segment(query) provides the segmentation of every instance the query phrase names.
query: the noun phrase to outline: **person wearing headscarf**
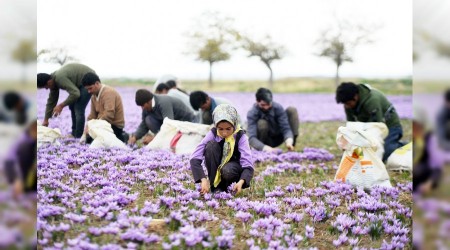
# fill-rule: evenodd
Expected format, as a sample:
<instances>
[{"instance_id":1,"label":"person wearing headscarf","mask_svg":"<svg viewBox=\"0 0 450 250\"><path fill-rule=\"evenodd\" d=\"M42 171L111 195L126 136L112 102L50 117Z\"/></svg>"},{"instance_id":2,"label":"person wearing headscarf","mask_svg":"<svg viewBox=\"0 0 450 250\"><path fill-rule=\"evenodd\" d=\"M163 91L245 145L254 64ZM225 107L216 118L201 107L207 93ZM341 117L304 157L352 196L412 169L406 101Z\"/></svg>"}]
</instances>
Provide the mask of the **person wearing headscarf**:
<instances>
[{"instance_id":1,"label":"person wearing headscarf","mask_svg":"<svg viewBox=\"0 0 450 250\"><path fill-rule=\"evenodd\" d=\"M4 162L4 171L8 182L11 186L13 192L13 196L17 198L24 193L35 193L37 190L37 138L37 120L32 121L23 134L12 147Z\"/></svg>"},{"instance_id":2,"label":"person wearing headscarf","mask_svg":"<svg viewBox=\"0 0 450 250\"><path fill-rule=\"evenodd\" d=\"M210 191L228 191L227 189L232 183L236 183L232 188L232 192L240 193L243 188L248 188L254 172L253 166L254 162L251 152L248 138L244 130L241 129L237 111L233 106L226 104L220 104L215 109L213 113L213 121L214 127L207 134L201 142L196 148L191 157L190 164L195 183L201 182L201 193L204 194ZM207 178L204 172L202 166L203 160L207 170Z\"/></svg>"},{"instance_id":3,"label":"person wearing headscarf","mask_svg":"<svg viewBox=\"0 0 450 250\"><path fill-rule=\"evenodd\" d=\"M442 170L445 161L443 152L439 146L436 136L430 127L426 112L418 105L414 106L413 131L413 192L418 193L425 194L438 187L439 182L441 178Z\"/></svg>"}]
</instances>

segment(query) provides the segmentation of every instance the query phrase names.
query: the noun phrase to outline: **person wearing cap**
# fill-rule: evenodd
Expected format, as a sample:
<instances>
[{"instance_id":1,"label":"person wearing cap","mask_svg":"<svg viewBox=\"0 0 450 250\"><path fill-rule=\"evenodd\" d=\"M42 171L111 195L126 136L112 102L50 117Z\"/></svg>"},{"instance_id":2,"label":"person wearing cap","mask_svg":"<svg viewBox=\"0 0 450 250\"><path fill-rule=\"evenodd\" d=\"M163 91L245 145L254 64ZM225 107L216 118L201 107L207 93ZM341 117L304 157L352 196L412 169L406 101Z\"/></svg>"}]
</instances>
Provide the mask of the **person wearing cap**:
<instances>
[{"instance_id":1,"label":"person wearing cap","mask_svg":"<svg viewBox=\"0 0 450 250\"><path fill-rule=\"evenodd\" d=\"M140 89L136 91L135 100L136 104L142 108L142 120L136 131L131 135L128 141L129 144L133 144L138 140L146 135L146 136L143 141L144 144L148 144L153 138L153 136L147 134L149 130L154 134L158 133L163 123L164 118L168 117L169 119L182 121L195 122L196 118L190 109L179 99L165 95L155 95L145 89Z\"/></svg>"},{"instance_id":2,"label":"person wearing cap","mask_svg":"<svg viewBox=\"0 0 450 250\"><path fill-rule=\"evenodd\" d=\"M413 122L413 192L416 193L425 194L438 187L442 173L442 169L445 163L445 155L441 148L439 147L436 135L431 128L426 112L416 103L413 110L414 111Z\"/></svg>"},{"instance_id":3,"label":"person wearing cap","mask_svg":"<svg viewBox=\"0 0 450 250\"><path fill-rule=\"evenodd\" d=\"M297 109L294 107L289 107L285 110L281 104L273 101L272 92L266 88L259 88L256 93L256 102L247 114L248 130L250 145L256 150L268 152L277 152L278 150L274 148L277 147L284 142L289 151L295 150L294 149L299 130L299 121Z\"/></svg>"},{"instance_id":4,"label":"person wearing cap","mask_svg":"<svg viewBox=\"0 0 450 250\"><path fill-rule=\"evenodd\" d=\"M83 134L85 123L85 110L91 96L83 86L82 84L82 80L85 74L90 72L94 73L96 72L84 64L72 63L64 66L51 74L43 73L37 74L37 88L40 89L44 88L46 89L50 89L50 93L47 101L45 115L42 125L44 126L48 126L50 118L60 115L63 109L68 105L71 112L72 124L72 136L79 139ZM57 105L59 97L59 92L61 88L69 93L67 99Z\"/></svg>"},{"instance_id":5,"label":"person wearing cap","mask_svg":"<svg viewBox=\"0 0 450 250\"><path fill-rule=\"evenodd\" d=\"M81 82L91 96L91 111L87 118L88 121L94 119L99 119L107 121L110 125L116 137L123 142L127 142L126 138L125 138L123 129L125 124L124 111L122 100L118 92L113 88L104 84L102 84L100 78L95 73L89 72L83 78ZM92 143L93 138L86 133L86 143ZM85 132L88 132L88 127L86 125Z\"/></svg>"},{"instance_id":6,"label":"person wearing cap","mask_svg":"<svg viewBox=\"0 0 450 250\"><path fill-rule=\"evenodd\" d=\"M192 108L196 111L200 110L199 114L200 124L204 124L209 125L213 124L212 114L217 106L221 104L227 104L232 105L230 101L224 98L218 97L214 97L214 98L210 96L206 93L202 91L195 91L190 94L189 98ZM241 121L240 117L238 116L239 121Z\"/></svg>"},{"instance_id":7,"label":"person wearing cap","mask_svg":"<svg viewBox=\"0 0 450 250\"><path fill-rule=\"evenodd\" d=\"M446 151L450 151L450 89L449 89L445 92L444 97L444 104L443 106L438 113L436 123L436 129L439 145L442 149Z\"/></svg>"},{"instance_id":8,"label":"person wearing cap","mask_svg":"<svg viewBox=\"0 0 450 250\"><path fill-rule=\"evenodd\" d=\"M237 110L233 106L226 104L220 104L214 109L213 116L214 127L209 131L201 142L196 148L191 157L190 164L195 183L201 183L201 194L205 194L209 192L224 191L229 191L228 188L232 183L236 183L231 188L233 192L240 193L242 189L248 188L254 173L254 161L251 152L247 135L240 127ZM203 159L207 170L207 176L205 175L202 165Z\"/></svg>"},{"instance_id":9,"label":"person wearing cap","mask_svg":"<svg viewBox=\"0 0 450 250\"><path fill-rule=\"evenodd\" d=\"M343 82L338 87L336 91L336 102L344 104L347 121L370 122L381 122L385 123L389 131L388 135L384 140L384 154L382 159L384 163L393 152L397 149L405 145L406 144L400 141L403 135L403 132L399 117L393 105L386 97L383 93L367 84L356 84L352 82Z\"/></svg>"}]
</instances>

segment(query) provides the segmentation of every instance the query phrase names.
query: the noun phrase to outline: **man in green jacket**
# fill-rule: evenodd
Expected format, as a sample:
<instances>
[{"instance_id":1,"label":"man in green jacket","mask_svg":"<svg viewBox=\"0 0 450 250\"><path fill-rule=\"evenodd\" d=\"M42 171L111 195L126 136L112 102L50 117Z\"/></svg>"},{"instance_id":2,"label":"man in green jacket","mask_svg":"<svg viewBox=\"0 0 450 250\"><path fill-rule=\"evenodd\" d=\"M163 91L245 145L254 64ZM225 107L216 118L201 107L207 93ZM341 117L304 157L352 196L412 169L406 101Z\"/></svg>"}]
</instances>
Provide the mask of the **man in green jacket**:
<instances>
[{"instance_id":1,"label":"man in green jacket","mask_svg":"<svg viewBox=\"0 0 450 250\"><path fill-rule=\"evenodd\" d=\"M371 122L381 122L385 123L389 130L388 136L385 139L383 161L385 162L391 153L396 149L404 145L400 140L403 134L402 128L399 117L393 105L389 102L384 94L367 84L355 84L351 82L343 82L338 87L336 93L336 102L344 104L347 120L348 121Z\"/></svg>"},{"instance_id":2,"label":"man in green jacket","mask_svg":"<svg viewBox=\"0 0 450 250\"><path fill-rule=\"evenodd\" d=\"M89 101L91 96L82 84L82 80L85 74L89 72L95 73L96 72L84 64L72 63L64 66L51 74L41 73L37 74L37 88L42 89L40 88L50 89L50 93L47 101L44 121L42 123L43 126L48 126L50 118L60 115L64 107L68 106L71 112L72 124L72 136L79 139L83 134L85 122L85 109ZM57 105L59 97L59 89L65 89L69 94L68 98Z\"/></svg>"}]
</instances>

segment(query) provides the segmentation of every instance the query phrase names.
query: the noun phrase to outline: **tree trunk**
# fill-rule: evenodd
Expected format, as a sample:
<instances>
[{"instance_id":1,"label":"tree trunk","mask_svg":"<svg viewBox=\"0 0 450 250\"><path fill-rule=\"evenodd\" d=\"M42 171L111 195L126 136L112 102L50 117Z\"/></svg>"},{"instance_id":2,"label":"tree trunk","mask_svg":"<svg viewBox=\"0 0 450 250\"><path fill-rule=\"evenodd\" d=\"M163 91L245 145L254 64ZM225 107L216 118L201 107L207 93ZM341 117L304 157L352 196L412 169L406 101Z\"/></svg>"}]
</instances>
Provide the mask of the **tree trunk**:
<instances>
[{"instance_id":1,"label":"tree trunk","mask_svg":"<svg viewBox=\"0 0 450 250\"><path fill-rule=\"evenodd\" d=\"M210 61L209 64L210 65L209 72L209 80L208 84L209 82L209 87L213 87L213 84L212 71L213 62Z\"/></svg>"},{"instance_id":2,"label":"tree trunk","mask_svg":"<svg viewBox=\"0 0 450 250\"><path fill-rule=\"evenodd\" d=\"M24 85L26 85L26 81L27 75L26 77L27 71L26 73L27 69L26 71L27 67L27 64L25 63L23 63L22 70L22 85L26 86Z\"/></svg>"},{"instance_id":3,"label":"tree trunk","mask_svg":"<svg viewBox=\"0 0 450 250\"><path fill-rule=\"evenodd\" d=\"M269 83L269 89L272 90L273 88L273 69L272 71L271 67L269 67L270 72Z\"/></svg>"},{"instance_id":4,"label":"tree trunk","mask_svg":"<svg viewBox=\"0 0 450 250\"><path fill-rule=\"evenodd\" d=\"M335 87L337 88L339 86L340 82L339 71L340 65L337 65L336 71L335 82Z\"/></svg>"}]
</instances>

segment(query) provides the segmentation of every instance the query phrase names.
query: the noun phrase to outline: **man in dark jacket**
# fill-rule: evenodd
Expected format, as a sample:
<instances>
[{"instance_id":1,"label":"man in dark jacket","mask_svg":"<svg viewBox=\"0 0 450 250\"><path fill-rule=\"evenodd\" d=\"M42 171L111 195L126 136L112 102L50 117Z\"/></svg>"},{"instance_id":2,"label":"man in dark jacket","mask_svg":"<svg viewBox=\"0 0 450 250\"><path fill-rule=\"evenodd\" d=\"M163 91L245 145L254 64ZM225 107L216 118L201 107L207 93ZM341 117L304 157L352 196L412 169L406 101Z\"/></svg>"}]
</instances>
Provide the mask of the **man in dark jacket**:
<instances>
[{"instance_id":1,"label":"man in dark jacket","mask_svg":"<svg viewBox=\"0 0 450 250\"><path fill-rule=\"evenodd\" d=\"M260 151L262 150L268 152L275 151L277 150L273 148L278 146L284 142L289 151L294 150L295 145L299 130L299 121L297 109L293 107L289 107L285 110L279 103L273 102L272 94L270 90L265 88L259 88L256 93L256 104L254 104L251 110L247 113L248 133L250 146Z\"/></svg>"},{"instance_id":2,"label":"man in dark jacket","mask_svg":"<svg viewBox=\"0 0 450 250\"><path fill-rule=\"evenodd\" d=\"M189 99L192 108L196 111L200 110L199 114L200 124L206 124L208 125L213 124L213 120L212 115L216 107L221 104L227 104L232 105L230 101L224 98L218 97L212 97L203 91L195 91L190 94ZM241 120L239 117L239 123Z\"/></svg>"},{"instance_id":3,"label":"man in dark jacket","mask_svg":"<svg viewBox=\"0 0 450 250\"><path fill-rule=\"evenodd\" d=\"M385 139L383 161L385 162L392 152L396 149L404 145L400 140L403 134L402 128L399 117L394 107L387 99L384 94L367 84L355 84L351 82L343 82L338 87L336 93L336 102L344 104L347 121L372 122L381 122L385 123L389 130L388 136Z\"/></svg>"},{"instance_id":4,"label":"man in dark jacket","mask_svg":"<svg viewBox=\"0 0 450 250\"><path fill-rule=\"evenodd\" d=\"M128 143L133 144L138 140L148 133L149 129L154 134L158 133L163 123L164 118L168 117L170 119L174 120L194 122L196 118L193 113L182 101L177 98L165 95L153 95L150 91L143 89L139 89L136 93L135 100L137 105L142 107L142 121L135 132L130 137ZM152 140L152 136L147 136L143 140L144 144L148 144Z\"/></svg>"},{"instance_id":5,"label":"man in dark jacket","mask_svg":"<svg viewBox=\"0 0 450 250\"><path fill-rule=\"evenodd\" d=\"M84 65L76 63L72 63L64 66L50 75L45 73L39 73L37 76L37 88L41 88L50 89L50 92L46 107L45 116L42 125L44 126L48 126L49 122L48 120L52 117L60 115L64 107L68 106L71 112L72 124L72 136L79 139L83 134L85 122L85 110L91 96L83 86L82 83L82 79L87 72L95 73L95 71ZM57 105L59 97L59 89L65 89L69 94L66 100Z\"/></svg>"}]
</instances>

